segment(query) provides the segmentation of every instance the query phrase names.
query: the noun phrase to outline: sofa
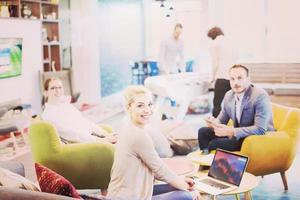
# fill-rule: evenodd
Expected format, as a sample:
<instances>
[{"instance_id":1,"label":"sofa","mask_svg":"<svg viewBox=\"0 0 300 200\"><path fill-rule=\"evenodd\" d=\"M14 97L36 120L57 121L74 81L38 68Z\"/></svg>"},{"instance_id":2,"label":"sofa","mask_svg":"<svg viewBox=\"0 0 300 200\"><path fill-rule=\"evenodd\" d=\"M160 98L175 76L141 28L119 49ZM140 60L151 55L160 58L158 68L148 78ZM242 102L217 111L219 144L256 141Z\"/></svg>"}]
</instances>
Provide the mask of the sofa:
<instances>
[{"instance_id":1,"label":"sofa","mask_svg":"<svg viewBox=\"0 0 300 200\"><path fill-rule=\"evenodd\" d=\"M12 100L3 102L0 103L0 136L4 136L10 133L10 137L13 143L13 147L17 152L19 148L16 140L15 133L16 132L20 132L24 140L25 141L23 133L23 129L29 125L31 118L31 116L26 112L22 112L24 111L28 111L25 109L30 109L32 105L29 105L21 104L21 99L16 99Z\"/></svg>"},{"instance_id":2,"label":"sofa","mask_svg":"<svg viewBox=\"0 0 300 200\"><path fill-rule=\"evenodd\" d=\"M271 101L277 103L288 106L296 107L300 108L300 100L299 102L300 94L300 63L243 63L242 65L246 66L249 70L252 83L257 86L265 89L271 97Z\"/></svg>"},{"instance_id":3,"label":"sofa","mask_svg":"<svg viewBox=\"0 0 300 200\"><path fill-rule=\"evenodd\" d=\"M32 191L19 189L15 189L7 187L0 187L0 199L7 200L74 200L74 198L63 196L48 193Z\"/></svg>"},{"instance_id":4,"label":"sofa","mask_svg":"<svg viewBox=\"0 0 300 200\"><path fill-rule=\"evenodd\" d=\"M9 187L1 186L0 189L0 199L7 200L42 200L40 199L47 200L54 200L52 199L59 200L71 200L75 198L73 198L62 196L47 193L18 189ZM19 162L5 161L0 161L0 167L3 168L7 169L13 172L21 175L24 176L25 174L24 166L20 163Z\"/></svg>"}]
</instances>

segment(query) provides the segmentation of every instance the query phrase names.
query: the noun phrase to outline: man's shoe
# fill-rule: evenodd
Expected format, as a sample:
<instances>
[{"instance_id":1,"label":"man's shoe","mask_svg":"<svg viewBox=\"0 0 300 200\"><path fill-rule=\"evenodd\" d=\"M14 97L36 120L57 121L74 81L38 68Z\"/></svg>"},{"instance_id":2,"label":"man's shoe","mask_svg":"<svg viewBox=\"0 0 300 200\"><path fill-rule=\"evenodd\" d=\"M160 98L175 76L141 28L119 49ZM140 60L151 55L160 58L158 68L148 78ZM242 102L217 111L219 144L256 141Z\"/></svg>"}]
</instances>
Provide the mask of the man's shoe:
<instances>
[{"instance_id":1,"label":"man's shoe","mask_svg":"<svg viewBox=\"0 0 300 200\"><path fill-rule=\"evenodd\" d=\"M167 114L162 114L162 115L161 119L164 120L168 119L166 115Z\"/></svg>"}]
</instances>

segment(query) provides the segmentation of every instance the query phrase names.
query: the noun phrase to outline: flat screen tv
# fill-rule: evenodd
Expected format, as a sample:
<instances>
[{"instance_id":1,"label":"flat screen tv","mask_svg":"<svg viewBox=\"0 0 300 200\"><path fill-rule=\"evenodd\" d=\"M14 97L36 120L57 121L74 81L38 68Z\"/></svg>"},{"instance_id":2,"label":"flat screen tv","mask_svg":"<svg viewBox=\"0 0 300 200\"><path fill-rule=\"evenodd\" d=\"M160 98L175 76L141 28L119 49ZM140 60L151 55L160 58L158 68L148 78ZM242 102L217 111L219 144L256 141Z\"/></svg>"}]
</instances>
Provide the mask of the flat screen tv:
<instances>
[{"instance_id":1,"label":"flat screen tv","mask_svg":"<svg viewBox=\"0 0 300 200\"><path fill-rule=\"evenodd\" d=\"M16 76L21 75L22 67L22 38L0 38L0 78L4 78Z\"/></svg>"}]
</instances>

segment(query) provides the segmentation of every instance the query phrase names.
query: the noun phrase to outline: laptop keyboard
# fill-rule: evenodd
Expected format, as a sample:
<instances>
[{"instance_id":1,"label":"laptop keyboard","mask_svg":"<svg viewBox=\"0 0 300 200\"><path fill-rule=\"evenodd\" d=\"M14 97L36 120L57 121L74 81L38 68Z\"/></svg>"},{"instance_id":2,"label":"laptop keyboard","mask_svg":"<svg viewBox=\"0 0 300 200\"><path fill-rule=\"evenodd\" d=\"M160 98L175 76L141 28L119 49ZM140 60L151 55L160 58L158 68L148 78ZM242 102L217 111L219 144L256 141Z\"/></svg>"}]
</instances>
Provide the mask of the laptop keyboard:
<instances>
[{"instance_id":1,"label":"laptop keyboard","mask_svg":"<svg viewBox=\"0 0 300 200\"><path fill-rule=\"evenodd\" d=\"M226 189L230 187L230 186L219 183L214 181L210 179L204 179L200 181L203 183L219 189Z\"/></svg>"}]
</instances>

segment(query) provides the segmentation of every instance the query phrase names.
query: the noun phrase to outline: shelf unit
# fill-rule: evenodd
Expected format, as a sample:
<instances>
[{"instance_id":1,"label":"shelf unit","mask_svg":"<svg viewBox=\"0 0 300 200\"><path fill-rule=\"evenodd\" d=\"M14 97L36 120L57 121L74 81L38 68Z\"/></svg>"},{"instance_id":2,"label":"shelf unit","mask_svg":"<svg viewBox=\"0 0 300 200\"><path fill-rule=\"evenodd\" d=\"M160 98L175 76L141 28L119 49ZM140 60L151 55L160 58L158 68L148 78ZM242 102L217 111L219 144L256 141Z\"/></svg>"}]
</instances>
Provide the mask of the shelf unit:
<instances>
[{"instance_id":1,"label":"shelf unit","mask_svg":"<svg viewBox=\"0 0 300 200\"><path fill-rule=\"evenodd\" d=\"M59 23L59 5L58 0L0 0L0 5L4 5L8 6L10 18L22 18L27 19L40 20L42 24L42 30L41 30L43 46L43 67L44 71L54 71L54 70L58 71L62 69L61 64L60 52Z\"/></svg>"}]
</instances>

